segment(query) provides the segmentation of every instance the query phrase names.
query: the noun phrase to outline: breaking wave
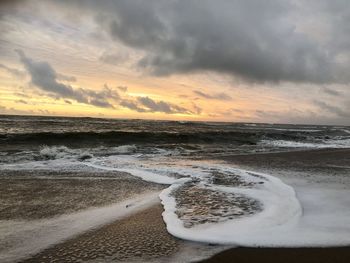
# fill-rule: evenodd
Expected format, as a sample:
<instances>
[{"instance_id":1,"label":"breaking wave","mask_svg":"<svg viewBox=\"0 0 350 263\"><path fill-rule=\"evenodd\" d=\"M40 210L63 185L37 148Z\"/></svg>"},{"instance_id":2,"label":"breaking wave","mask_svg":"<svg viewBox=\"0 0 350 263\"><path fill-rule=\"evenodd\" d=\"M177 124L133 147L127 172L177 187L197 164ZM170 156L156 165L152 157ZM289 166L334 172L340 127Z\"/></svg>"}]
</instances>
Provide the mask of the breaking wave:
<instances>
[{"instance_id":1,"label":"breaking wave","mask_svg":"<svg viewBox=\"0 0 350 263\"><path fill-rule=\"evenodd\" d=\"M80 150L74 150L69 148L65 146L51 146L53 147L46 146L42 146L39 152L40 155L42 159L50 160L59 159L65 159L76 158L80 160L84 160L94 157L91 153Z\"/></svg>"},{"instance_id":2,"label":"breaking wave","mask_svg":"<svg viewBox=\"0 0 350 263\"><path fill-rule=\"evenodd\" d=\"M309 142L290 141L286 140L262 140L259 145L266 146L271 146L281 148L308 148L312 149L333 148L349 148L350 146L350 138L340 138L340 139L318 140L319 141Z\"/></svg>"}]
</instances>

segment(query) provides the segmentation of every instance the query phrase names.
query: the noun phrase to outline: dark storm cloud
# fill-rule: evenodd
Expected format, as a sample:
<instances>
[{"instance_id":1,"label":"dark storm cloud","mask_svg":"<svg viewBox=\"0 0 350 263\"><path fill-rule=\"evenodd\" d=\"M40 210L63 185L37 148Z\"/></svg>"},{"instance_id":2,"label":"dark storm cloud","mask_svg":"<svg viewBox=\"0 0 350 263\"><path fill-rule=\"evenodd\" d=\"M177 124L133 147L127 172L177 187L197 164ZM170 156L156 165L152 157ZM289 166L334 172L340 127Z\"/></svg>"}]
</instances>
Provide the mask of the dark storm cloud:
<instances>
[{"instance_id":1,"label":"dark storm cloud","mask_svg":"<svg viewBox=\"0 0 350 263\"><path fill-rule=\"evenodd\" d=\"M88 16L94 17L100 28L109 34L111 38L130 47L144 51L144 56L139 61L139 66L158 75L210 71L224 73L250 81L265 82L276 82L280 81L316 83L350 83L349 73L350 68L350 6L348 0L312 0L308 1L292 0L215 0L189 0L185 1L177 0L102 0L98 1L88 0L50 0L63 12L80 14L77 17ZM99 59L107 63L117 63L121 60L128 59L128 56L107 50Z\"/></svg>"},{"instance_id":2,"label":"dark storm cloud","mask_svg":"<svg viewBox=\"0 0 350 263\"><path fill-rule=\"evenodd\" d=\"M146 55L139 61L139 65L158 75L166 75L210 70L234 75L251 81L268 82L286 81L295 82L326 83L349 83L350 79L349 74L344 74L350 70L350 62L340 63L336 58L342 55L347 56L350 49L348 33L350 21L348 1L300 1L284 0L278 1L268 0L264 1L258 0L219 0L215 1L207 0L198 1L194 0L183 1L175 0L164 1L160 0L124 0L84 1L77 0L73 1L80 9L85 7L96 16L99 24L114 39L123 43L128 46L145 51ZM326 43L314 37L312 33L299 30L300 26L297 15L313 15L318 13L327 18L332 26L332 32L326 34L332 37ZM335 39L341 39L341 43L336 44ZM338 14L344 14L339 19ZM336 22L341 19L341 23Z\"/></svg>"},{"instance_id":3,"label":"dark storm cloud","mask_svg":"<svg viewBox=\"0 0 350 263\"><path fill-rule=\"evenodd\" d=\"M228 94L221 92L223 93L208 94L203 92L199 90L193 90L193 94L194 93L199 96L207 99L222 100L226 101L228 100L232 100L232 99Z\"/></svg>"},{"instance_id":4,"label":"dark storm cloud","mask_svg":"<svg viewBox=\"0 0 350 263\"><path fill-rule=\"evenodd\" d=\"M98 92L86 89L74 89L69 85L58 82L59 76L49 63L42 61L35 61L30 58L26 56L24 52L20 50L16 50L20 58L20 60L30 76L31 76L31 83L42 90L49 93L52 96L56 98L60 98L64 99L69 98L81 103L90 104L98 107L113 108L113 105L109 101L109 99L119 99L119 96L117 92L110 89L109 87L105 86L103 90L99 91Z\"/></svg>"},{"instance_id":5,"label":"dark storm cloud","mask_svg":"<svg viewBox=\"0 0 350 263\"><path fill-rule=\"evenodd\" d=\"M350 6L348 0L312 0L308 1L292 0L215 0L189 0L185 1L175 0L102 0L98 1L88 0L51 0L62 12L77 13L77 17L88 16L94 17L100 28L109 34L111 38L130 47L144 51L144 55L139 62L140 66L158 75L210 71L224 73L251 81L266 82L275 82L280 81L318 83L350 83L350 14ZM129 57L108 50L99 58L106 63L116 63ZM39 4L35 0L32 4ZM29 1L16 1L24 3Z\"/></svg>"}]
</instances>

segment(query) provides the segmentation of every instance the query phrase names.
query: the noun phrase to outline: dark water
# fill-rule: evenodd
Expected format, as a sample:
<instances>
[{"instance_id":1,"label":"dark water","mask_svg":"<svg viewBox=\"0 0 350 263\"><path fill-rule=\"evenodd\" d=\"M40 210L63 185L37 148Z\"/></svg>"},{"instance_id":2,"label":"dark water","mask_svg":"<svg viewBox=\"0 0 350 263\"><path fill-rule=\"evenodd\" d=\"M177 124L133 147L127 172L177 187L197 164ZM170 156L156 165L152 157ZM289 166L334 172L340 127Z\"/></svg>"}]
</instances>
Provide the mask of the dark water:
<instances>
[{"instance_id":1,"label":"dark water","mask_svg":"<svg viewBox=\"0 0 350 263\"><path fill-rule=\"evenodd\" d=\"M124 145L137 145L136 151L147 152L157 149L168 149L177 150L177 154L188 156L208 155L233 154L272 151L300 148L325 147L343 147L350 146L350 127L338 126L295 125L271 124L235 123L195 122L133 120L100 119L92 118L46 117L23 116L0 116L0 162L8 162L15 159L26 159L39 158L36 154L43 146L63 146L71 148L88 148L100 154L107 152L106 148Z\"/></svg>"}]
</instances>

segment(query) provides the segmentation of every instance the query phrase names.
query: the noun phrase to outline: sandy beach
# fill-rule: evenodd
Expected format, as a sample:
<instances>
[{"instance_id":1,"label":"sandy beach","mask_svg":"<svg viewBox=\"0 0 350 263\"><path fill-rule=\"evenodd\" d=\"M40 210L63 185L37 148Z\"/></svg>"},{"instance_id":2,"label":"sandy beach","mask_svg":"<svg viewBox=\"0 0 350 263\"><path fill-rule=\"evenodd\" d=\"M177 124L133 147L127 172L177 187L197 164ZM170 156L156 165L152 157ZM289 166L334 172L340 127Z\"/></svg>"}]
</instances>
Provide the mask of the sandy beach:
<instances>
[{"instance_id":1,"label":"sandy beach","mask_svg":"<svg viewBox=\"0 0 350 263\"><path fill-rule=\"evenodd\" d=\"M203 263L227 263L231 262L244 263L260 262L277 263L283 262L290 263L345 263L349 261L350 255L350 247L341 247L337 248L299 248L295 249L291 248L235 248L220 253L207 260L201 261Z\"/></svg>"},{"instance_id":2,"label":"sandy beach","mask_svg":"<svg viewBox=\"0 0 350 263\"><path fill-rule=\"evenodd\" d=\"M100 172L96 174L67 173L47 171L36 172L36 177L30 176L24 171L2 171L0 192L6 198L2 200L2 207L1 220L32 220L49 219L62 214L76 212L92 207L98 207L121 201L141 193L149 191L160 191L166 187L152 183L145 182L127 174L117 174L113 172ZM169 262L200 262L188 253L188 242L178 239L167 232L162 216L163 208L160 203L135 212L128 216L100 227L94 228L52 245L38 253L20 262ZM327 150L320 150L262 154L228 156L221 158L233 166L237 166L254 171L266 172L282 178L288 178L292 174L296 177L317 177L321 181L326 179L337 182L341 179L345 187L350 187L349 181L347 177L349 173L350 149ZM201 262L343 262L347 262L350 255L350 247L331 248L234 248L221 252ZM200 249L197 254L213 255L215 249L220 250L220 246L214 246L206 244L196 244ZM45 202L42 201L42 196L46 196ZM20 203L15 201L20 198ZM176 256L182 254L181 258Z\"/></svg>"},{"instance_id":3,"label":"sandy beach","mask_svg":"<svg viewBox=\"0 0 350 263\"><path fill-rule=\"evenodd\" d=\"M99 229L91 231L71 239L63 243L52 247L27 260L23 261L28 263L41 262L105 262L124 261L128 262L133 261L140 262L156 260L166 261L165 257L177 252L180 241L168 234L161 216L162 208L160 204L128 217L107 225Z\"/></svg>"},{"instance_id":4,"label":"sandy beach","mask_svg":"<svg viewBox=\"0 0 350 263\"><path fill-rule=\"evenodd\" d=\"M228 156L224 158L227 162L249 169L273 173L276 176L280 175L285 176L292 173L304 177L309 177L316 174L320 176L327 175L327 178L333 177L334 181L342 181L347 183L343 186L349 188L350 166L350 149L324 149L320 150L289 152L233 156ZM350 255L350 247L334 247L330 248L235 248L227 250L216 255L209 259L202 261L206 263L227 262L247 263L250 262L267 262L271 263L275 262L306 263L345 263L349 261ZM347 177L345 181L343 177Z\"/></svg>"},{"instance_id":5,"label":"sandy beach","mask_svg":"<svg viewBox=\"0 0 350 263\"><path fill-rule=\"evenodd\" d=\"M31 220L49 218L82 210L93 207L100 207L122 201L138 194L149 191L160 191L164 186L143 181L135 177L125 173L117 172L112 173L104 172L86 173L76 172L34 171L28 171L0 171L0 192L2 197L0 201L1 209L0 220Z\"/></svg>"}]
</instances>

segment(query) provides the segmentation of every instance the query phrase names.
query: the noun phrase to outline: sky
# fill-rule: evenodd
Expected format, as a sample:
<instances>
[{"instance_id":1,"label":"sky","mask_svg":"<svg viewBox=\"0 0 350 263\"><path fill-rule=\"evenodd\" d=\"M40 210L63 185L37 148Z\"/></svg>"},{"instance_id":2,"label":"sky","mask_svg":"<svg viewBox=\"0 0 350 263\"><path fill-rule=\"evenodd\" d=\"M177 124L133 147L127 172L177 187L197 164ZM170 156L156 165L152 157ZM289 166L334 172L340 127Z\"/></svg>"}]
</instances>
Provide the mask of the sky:
<instances>
[{"instance_id":1,"label":"sky","mask_svg":"<svg viewBox=\"0 0 350 263\"><path fill-rule=\"evenodd\" d=\"M40 0L1 0L0 5L0 114L17 114L63 116L77 116L205 121L255 122L350 125L350 2L346 0L198 0Z\"/></svg>"}]
</instances>

